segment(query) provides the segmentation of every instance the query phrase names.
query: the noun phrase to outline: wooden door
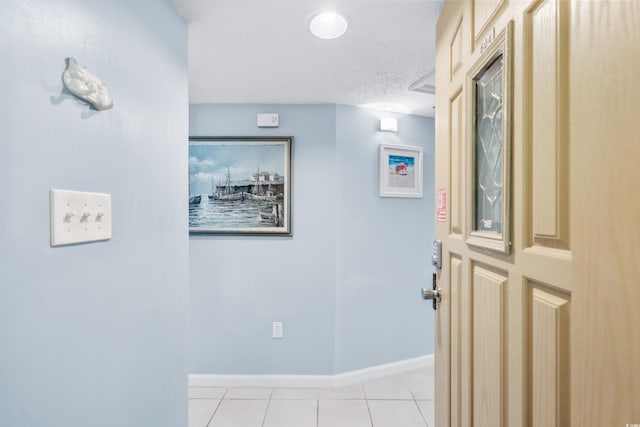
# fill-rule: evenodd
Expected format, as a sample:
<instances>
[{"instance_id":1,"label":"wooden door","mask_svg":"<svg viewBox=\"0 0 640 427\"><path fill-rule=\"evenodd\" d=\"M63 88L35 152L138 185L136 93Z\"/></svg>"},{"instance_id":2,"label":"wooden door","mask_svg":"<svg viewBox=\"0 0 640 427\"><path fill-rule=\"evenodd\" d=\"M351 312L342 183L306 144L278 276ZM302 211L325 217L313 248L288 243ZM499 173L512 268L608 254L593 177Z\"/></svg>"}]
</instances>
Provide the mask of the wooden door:
<instances>
[{"instance_id":1,"label":"wooden door","mask_svg":"<svg viewBox=\"0 0 640 427\"><path fill-rule=\"evenodd\" d=\"M522 426L544 427L640 425L640 107L640 2L633 0L588 1L576 0L474 0L446 2L437 27L436 183L437 207L436 238L442 240L442 269L437 272L442 299L436 314L436 427L476 426L481 427ZM502 165L487 179L483 164L498 150L478 143L480 134L488 135L503 130ZM487 110L484 77L492 73L500 87L488 96L500 103L500 115ZM494 72L488 67L496 62L502 68ZM482 117L490 117L490 133Z\"/></svg>"}]
</instances>

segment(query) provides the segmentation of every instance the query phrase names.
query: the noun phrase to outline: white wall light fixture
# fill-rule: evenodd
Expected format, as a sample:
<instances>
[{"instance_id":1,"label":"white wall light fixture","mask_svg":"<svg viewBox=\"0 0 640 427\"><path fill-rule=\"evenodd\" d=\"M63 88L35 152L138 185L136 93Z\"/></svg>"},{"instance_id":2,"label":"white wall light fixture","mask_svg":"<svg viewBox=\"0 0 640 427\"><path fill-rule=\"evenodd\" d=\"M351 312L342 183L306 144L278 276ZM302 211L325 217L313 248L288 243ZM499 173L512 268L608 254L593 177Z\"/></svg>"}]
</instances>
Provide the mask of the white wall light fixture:
<instances>
[{"instance_id":1,"label":"white wall light fixture","mask_svg":"<svg viewBox=\"0 0 640 427\"><path fill-rule=\"evenodd\" d=\"M347 30L348 24L345 18L336 12L324 12L316 15L312 18L309 24L309 28L313 35L321 39L335 39L342 36Z\"/></svg>"},{"instance_id":2,"label":"white wall light fixture","mask_svg":"<svg viewBox=\"0 0 640 427\"><path fill-rule=\"evenodd\" d=\"M394 118L385 117L380 119L380 131L397 132L398 128L397 127L397 120L398 119Z\"/></svg>"}]
</instances>

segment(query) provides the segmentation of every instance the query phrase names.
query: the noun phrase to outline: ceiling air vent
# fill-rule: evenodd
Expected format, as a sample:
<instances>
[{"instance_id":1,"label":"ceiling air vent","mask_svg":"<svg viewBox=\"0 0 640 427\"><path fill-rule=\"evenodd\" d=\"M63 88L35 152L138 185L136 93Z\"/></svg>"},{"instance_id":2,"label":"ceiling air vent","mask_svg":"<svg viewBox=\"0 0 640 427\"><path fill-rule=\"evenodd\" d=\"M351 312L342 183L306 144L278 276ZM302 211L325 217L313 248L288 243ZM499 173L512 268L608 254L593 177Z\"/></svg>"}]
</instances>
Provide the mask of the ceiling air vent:
<instances>
[{"instance_id":1,"label":"ceiling air vent","mask_svg":"<svg viewBox=\"0 0 640 427\"><path fill-rule=\"evenodd\" d=\"M425 93L435 95L435 70L433 70L409 86L409 90L412 91Z\"/></svg>"}]
</instances>

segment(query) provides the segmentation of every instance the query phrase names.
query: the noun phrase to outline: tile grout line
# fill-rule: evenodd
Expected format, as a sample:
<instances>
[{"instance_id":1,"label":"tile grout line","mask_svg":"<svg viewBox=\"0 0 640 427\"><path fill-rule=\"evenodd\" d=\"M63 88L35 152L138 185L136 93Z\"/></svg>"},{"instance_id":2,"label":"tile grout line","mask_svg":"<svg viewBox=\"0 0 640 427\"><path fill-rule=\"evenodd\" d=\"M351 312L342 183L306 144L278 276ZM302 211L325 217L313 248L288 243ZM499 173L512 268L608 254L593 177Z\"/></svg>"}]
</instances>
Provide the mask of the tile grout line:
<instances>
[{"instance_id":1,"label":"tile grout line","mask_svg":"<svg viewBox=\"0 0 640 427\"><path fill-rule=\"evenodd\" d=\"M365 382L362 382L361 385L362 390L365 401L367 407L368 415L369 413L370 426L373 427L373 420L369 404L369 400L365 385L364 386Z\"/></svg>"},{"instance_id":2,"label":"tile grout line","mask_svg":"<svg viewBox=\"0 0 640 427\"><path fill-rule=\"evenodd\" d=\"M223 398L220 398L215 408L208 421L205 425L205 427L209 427L210 423L211 424L214 417L217 411L221 405L224 398L224 395L226 395L227 391L225 388L225 392L222 397Z\"/></svg>"},{"instance_id":3,"label":"tile grout line","mask_svg":"<svg viewBox=\"0 0 640 427\"><path fill-rule=\"evenodd\" d=\"M266 420L268 411L269 411L270 406L272 398L274 392L274 388L272 388L270 392L267 405L263 418L261 426L264 427Z\"/></svg>"},{"instance_id":4,"label":"tile grout line","mask_svg":"<svg viewBox=\"0 0 640 427\"><path fill-rule=\"evenodd\" d=\"M414 401L419 412L424 422L426 427L430 427L425 415L420 407L417 400L414 400Z\"/></svg>"},{"instance_id":5,"label":"tile grout line","mask_svg":"<svg viewBox=\"0 0 640 427\"><path fill-rule=\"evenodd\" d=\"M370 408L368 399L366 399L366 394L365 396L365 403L366 403L369 416L370 423L371 427L373 427L373 420Z\"/></svg>"},{"instance_id":6,"label":"tile grout line","mask_svg":"<svg viewBox=\"0 0 640 427\"><path fill-rule=\"evenodd\" d=\"M379 401L415 401L417 400L412 397L412 398L367 398L364 400ZM363 400L361 399L351 399L354 400ZM343 399L346 400L348 399Z\"/></svg>"},{"instance_id":7,"label":"tile grout line","mask_svg":"<svg viewBox=\"0 0 640 427\"><path fill-rule=\"evenodd\" d=\"M414 403L416 406L424 422L426 427L430 427L425 415L424 414L418 403L418 399L416 397L414 392L409 384L406 384L409 389L409 391L413 398Z\"/></svg>"},{"instance_id":8,"label":"tile grout line","mask_svg":"<svg viewBox=\"0 0 640 427\"><path fill-rule=\"evenodd\" d=\"M427 427L429 427L425 417L424 416L421 411L417 401L414 393L409 384L405 382L405 384L409 390L410 393L413 399L413 401L421 416L426 426Z\"/></svg>"}]
</instances>

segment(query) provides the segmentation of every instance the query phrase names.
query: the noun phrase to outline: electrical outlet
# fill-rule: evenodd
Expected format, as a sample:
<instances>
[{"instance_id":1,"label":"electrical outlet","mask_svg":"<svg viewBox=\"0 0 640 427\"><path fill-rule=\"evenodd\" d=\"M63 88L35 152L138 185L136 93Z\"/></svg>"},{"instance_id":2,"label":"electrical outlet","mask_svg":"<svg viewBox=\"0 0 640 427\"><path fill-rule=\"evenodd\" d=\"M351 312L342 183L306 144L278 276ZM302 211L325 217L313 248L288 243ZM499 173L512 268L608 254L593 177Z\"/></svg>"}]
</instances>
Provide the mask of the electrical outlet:
<instances>
[{"instance_id":1,"label":"electrical outlet","mask_svg":"<svg viewBox=\"0 0 640 427\"><path fill-rule=\"evenodd\" d=\"M277 322L273 322L272 325L272 337L275 338L283 338L283 322L279 321Z\"/></svg>"},{"instance_id":2,"label":"electrical outlet","mask_svg":"<svg viewBox=\"0 0 640 427\"><path fill-rule=\"evenodd\" d=\"M110 239L112 234L111 223L111 194L93 193L51 189L50 194L51 210L50 214L51 226L51 247L56 246Z\"/></svg>"}]
</instances>

